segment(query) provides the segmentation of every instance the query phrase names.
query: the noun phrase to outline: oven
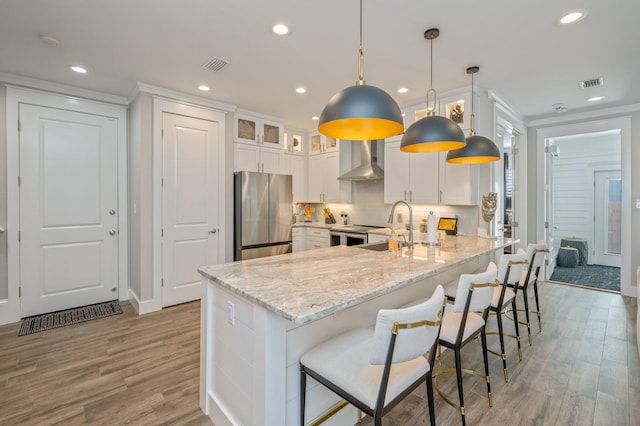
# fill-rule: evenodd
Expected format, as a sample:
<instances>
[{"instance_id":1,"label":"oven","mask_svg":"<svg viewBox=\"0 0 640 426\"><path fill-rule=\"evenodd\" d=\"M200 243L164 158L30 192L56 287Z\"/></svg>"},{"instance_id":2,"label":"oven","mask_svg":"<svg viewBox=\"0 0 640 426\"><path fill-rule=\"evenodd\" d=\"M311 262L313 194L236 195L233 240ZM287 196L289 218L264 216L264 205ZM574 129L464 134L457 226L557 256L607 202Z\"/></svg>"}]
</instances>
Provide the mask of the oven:
<instances>
[{"instance_id":1,"label":"oven","mask_svg":"<svg viewBox=\"0 0 640 426\"><path fill-rule=\"evenodd\" d=\"M331 246L343 245L348 246L353 246L367 244L368 240L368 231L383 228L378 226L360 225L337 225L330 229Z\"/></svg>"},{"instance_id":2,"label":"oven","mask_svg":"<svg viewBox=\"0 0 640 426\"><path fill-rule=\"evenodd\" d=\"M330 231L331 245L332 246L342 245L351 246L366 244L367 242L367 233L362 233L335 231Z\"/></svg>"}]
</instances>

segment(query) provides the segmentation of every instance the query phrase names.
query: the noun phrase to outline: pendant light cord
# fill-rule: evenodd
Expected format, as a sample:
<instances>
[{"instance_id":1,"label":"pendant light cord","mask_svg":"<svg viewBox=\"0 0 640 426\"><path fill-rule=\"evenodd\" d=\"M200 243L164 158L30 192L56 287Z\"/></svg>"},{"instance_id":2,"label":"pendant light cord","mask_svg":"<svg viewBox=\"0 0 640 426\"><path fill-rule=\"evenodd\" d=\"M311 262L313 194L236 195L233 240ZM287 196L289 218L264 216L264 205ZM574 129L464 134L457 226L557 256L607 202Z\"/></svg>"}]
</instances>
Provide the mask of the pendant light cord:
<instances>
[{"instance_id":1,"label":"pendant light cord","mask_svg":"<svg viewBox=\"0 0 640 426\"><path fill-rule=\"evenodd\" d=\"M362 5L362 0L360 0L360 24L359 37L360 45L358 53L358 80L356 81L356 85L365 85L364 76L364 58L362 43L362 24L363 20Z\"/></svg>"},{"instance_id":2,"label":"pendant light cord","mask_svg":"<svg viewBox=\"0 0 640 426\"><path fill-rule=\"evenodd\" d=\"M431 39L430 42L430 88L433 89L433 39Z\"/></svg>"}]
</instances>

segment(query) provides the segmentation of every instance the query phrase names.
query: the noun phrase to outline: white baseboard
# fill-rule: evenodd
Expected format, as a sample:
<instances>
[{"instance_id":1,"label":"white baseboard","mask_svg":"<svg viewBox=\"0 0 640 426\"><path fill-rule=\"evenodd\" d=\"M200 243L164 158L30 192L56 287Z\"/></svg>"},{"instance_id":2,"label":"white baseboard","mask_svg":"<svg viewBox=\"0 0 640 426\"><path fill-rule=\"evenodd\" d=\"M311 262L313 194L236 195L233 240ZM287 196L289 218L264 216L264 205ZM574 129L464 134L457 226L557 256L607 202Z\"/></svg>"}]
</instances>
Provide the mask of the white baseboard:
<instances>
[{"instance_id":1,"label":"white baseboard","mask_svg":"<svg viewBox=\"0 0 640 426\"><path fill-rule=\"evenodd\" d=\"M145 301L141 301L132 289L129 289L129 301L139 315L143 315L149 313L161 310L162 309L161 302L153 299Z\"/></svg>"},{"instance_id":2,"label":"white baseboard","mask_svg":"<svg viewBox=\"0 0 640 426\"><path fill-rule=\"evenodd\" d=\"M20 321L20 317L19 310L11 306L9 299L0 300L0 325L8 324Z\"/></svg>"}]
</instances>

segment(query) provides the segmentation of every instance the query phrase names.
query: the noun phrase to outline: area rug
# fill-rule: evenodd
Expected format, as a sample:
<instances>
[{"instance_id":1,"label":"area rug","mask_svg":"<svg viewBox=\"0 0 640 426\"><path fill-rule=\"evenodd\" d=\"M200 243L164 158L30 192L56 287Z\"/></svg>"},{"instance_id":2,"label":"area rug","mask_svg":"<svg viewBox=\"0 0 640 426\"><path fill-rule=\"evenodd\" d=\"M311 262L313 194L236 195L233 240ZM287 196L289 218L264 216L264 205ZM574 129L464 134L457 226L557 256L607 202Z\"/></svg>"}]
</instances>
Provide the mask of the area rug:
<instances>
[{"instance_id":1,"label":"area rug","mask_svg":"<svg viewBox=\"0 0 640 426\"><path fill-rule=\"evenodd\" d=\"M88 321L118 314L122 314L122 309L117 300L75 308L24 318L18 335L21 336L56 328Z\"/></svg>"},{"instance_id":2,"label":"area rug","mask_svg":"<svg viewBox=\"0 0 640 426\"><path fill-rule=\"evenodd\" d=\"M556 266L550 280L606 290L613 291L620 291L620 268L600 265L584 265L573 268L567 267L560 267Z\"/></svg>"}]
</instances>

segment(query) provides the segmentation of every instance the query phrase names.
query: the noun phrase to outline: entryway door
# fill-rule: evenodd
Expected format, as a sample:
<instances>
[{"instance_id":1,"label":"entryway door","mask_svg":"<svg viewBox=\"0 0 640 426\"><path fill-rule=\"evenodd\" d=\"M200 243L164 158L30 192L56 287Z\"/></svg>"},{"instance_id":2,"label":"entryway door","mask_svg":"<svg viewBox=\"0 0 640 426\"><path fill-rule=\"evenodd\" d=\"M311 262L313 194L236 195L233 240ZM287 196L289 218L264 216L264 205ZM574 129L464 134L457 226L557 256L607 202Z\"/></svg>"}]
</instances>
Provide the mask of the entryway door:
<instances>
[{"instance_id":1,"label":"entryway door","mask_svg":"<svg viewBox=\"0 0 640 426\"><path fill-rule=\"evenodd\" d=\"M217 155L219 151L219 127L221 123L164 112L162 116L163 150L162 217L162 306L164 307L199 299L201 295L201 277L197 271L199 267L217 263L219 238L218 217L219 189L217 163Z\"/></svg>"},{"instance_id":2,"label":"entryway door","mask_svg":"<svg viewBox=\"0 0 640 426\"><path fill-rule=\"evenodd\" d=\"M118 299L118 205L117 120L108 117L26 104L21 104L19 110L20 127L19 144L20 170L19 188L20 208L20 259L21 317L29 316Z\"/></svg>"},{"instance_id":3,"label":"entryway door","mask_svg":"<svg viewBox=\"0 0 640 426\"><path fill-rule=\"evenodd\" d=\"M621 261L621 205L622 189L621 172L617 171L594 171L594 221L593 234L594 248L592 252L593 257L589 263L608 266L620 267Z\"/></svg>"}]
</instances>

